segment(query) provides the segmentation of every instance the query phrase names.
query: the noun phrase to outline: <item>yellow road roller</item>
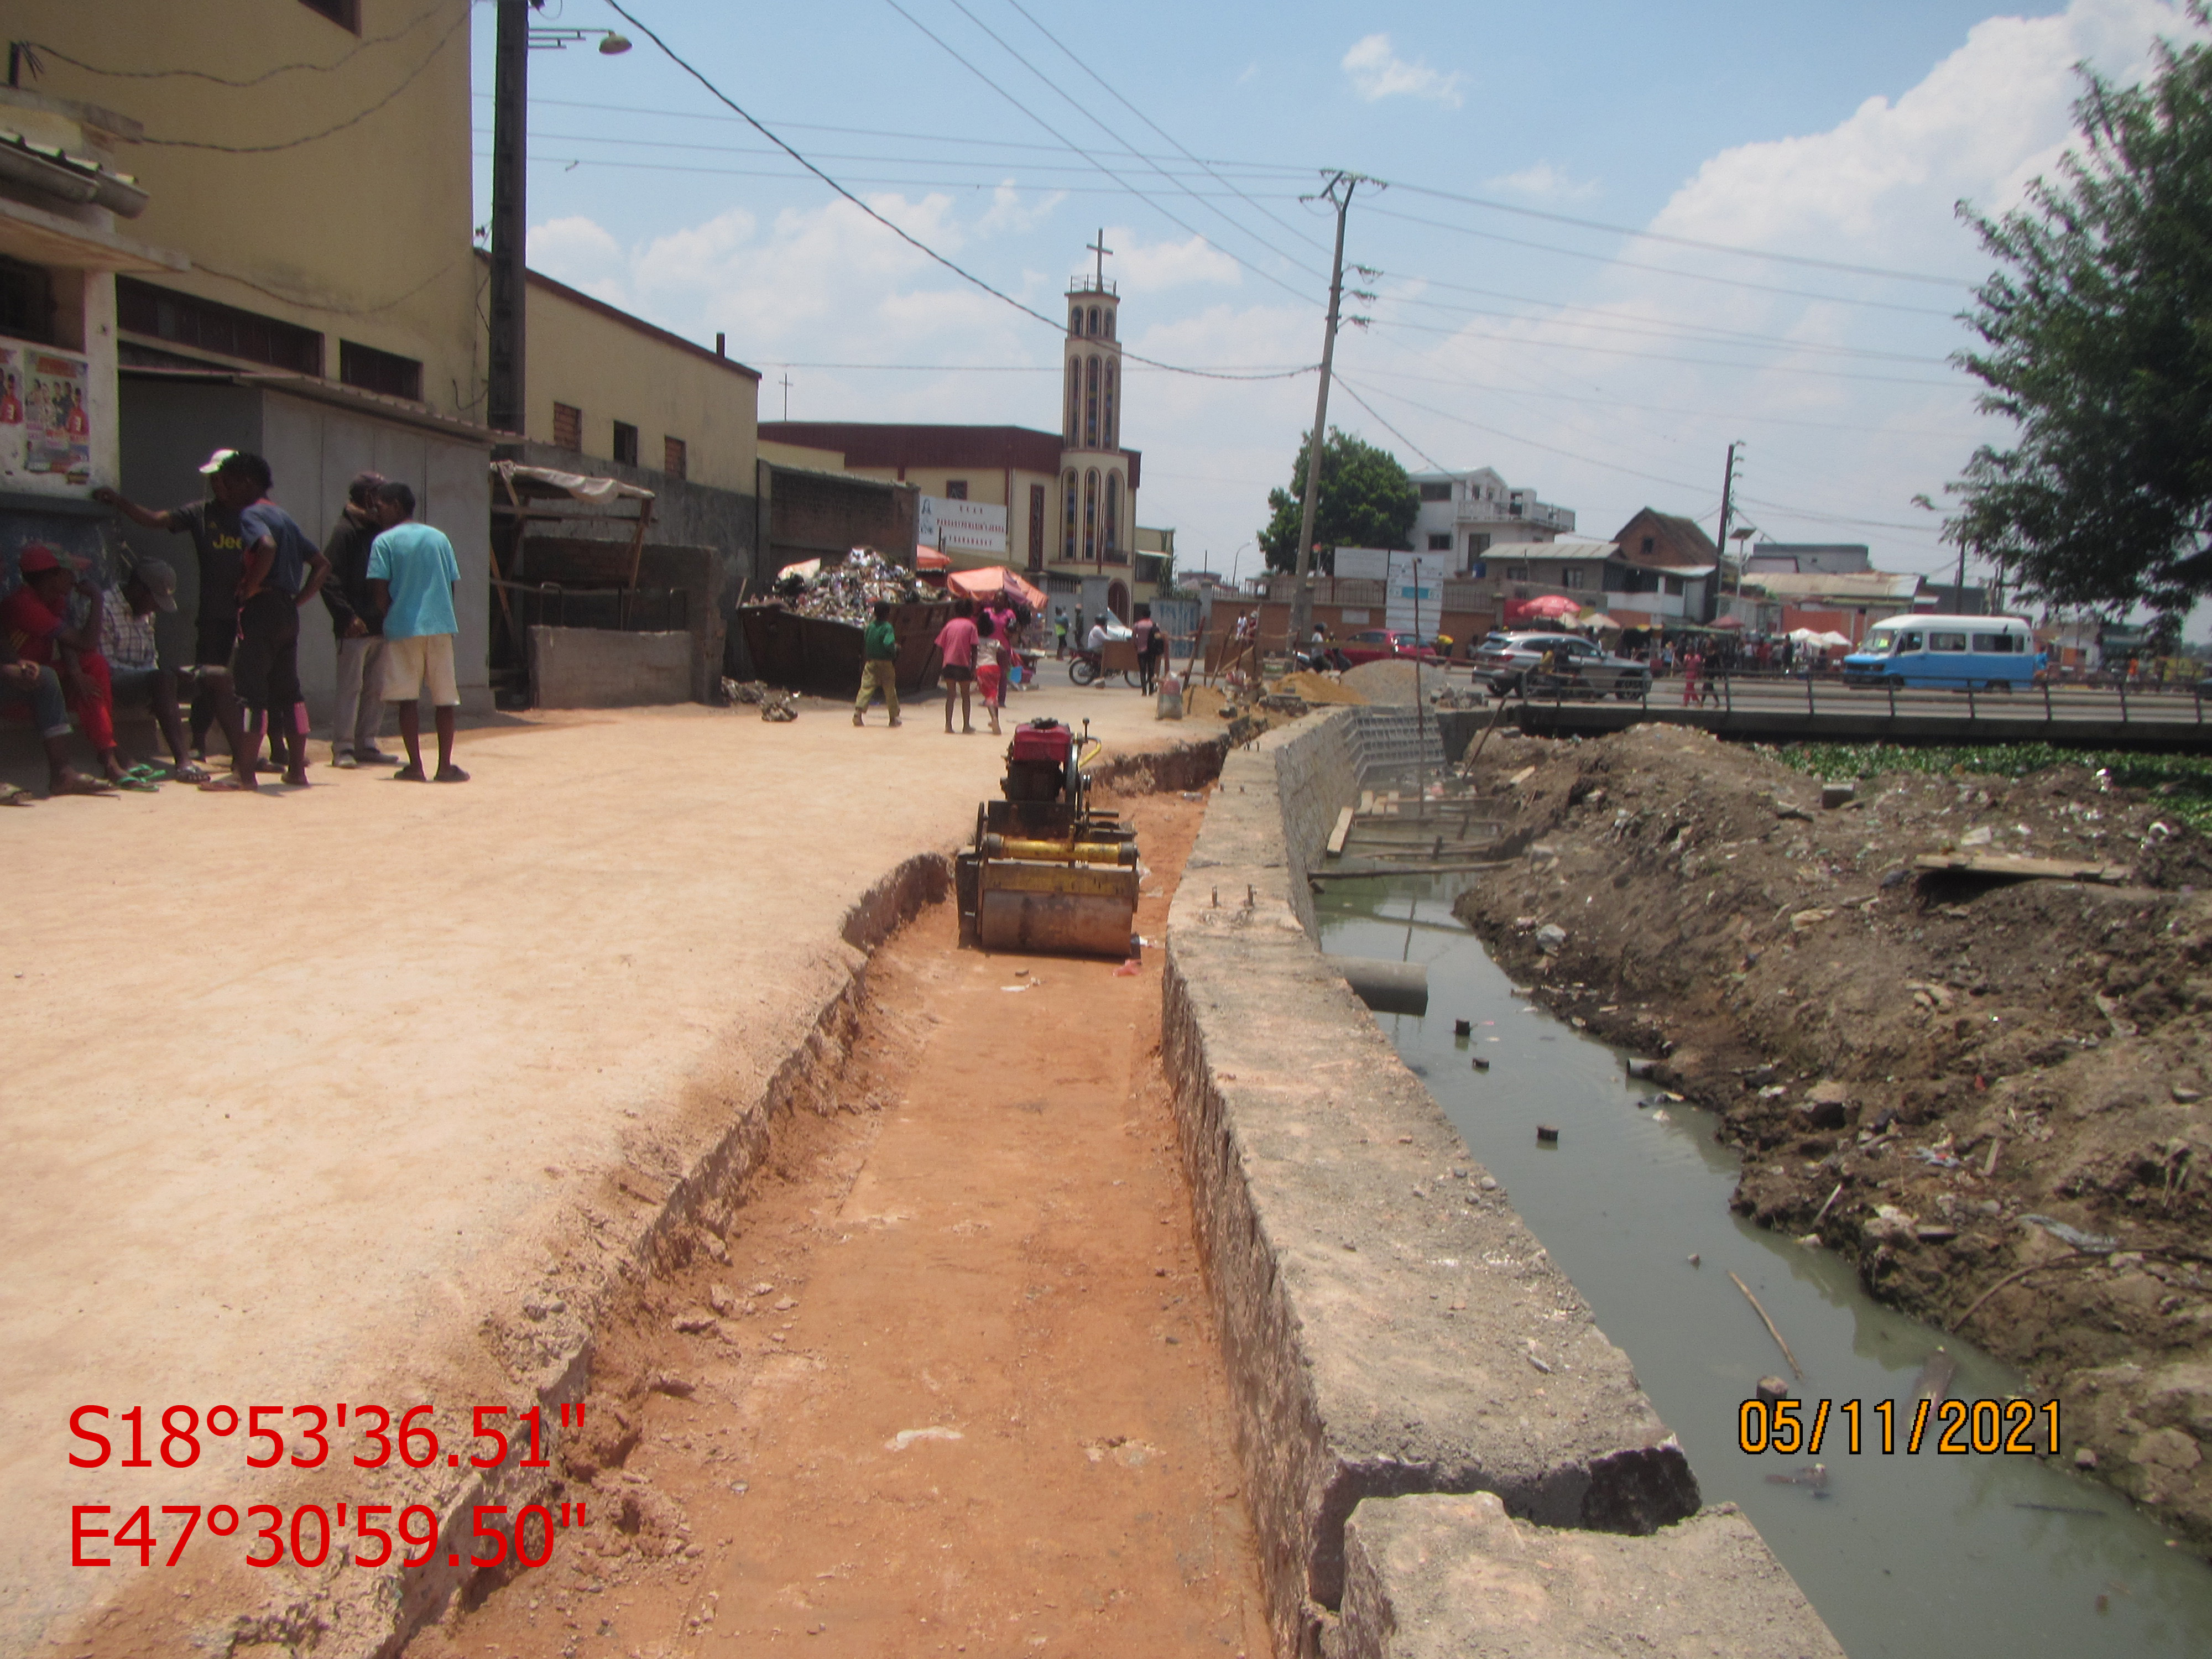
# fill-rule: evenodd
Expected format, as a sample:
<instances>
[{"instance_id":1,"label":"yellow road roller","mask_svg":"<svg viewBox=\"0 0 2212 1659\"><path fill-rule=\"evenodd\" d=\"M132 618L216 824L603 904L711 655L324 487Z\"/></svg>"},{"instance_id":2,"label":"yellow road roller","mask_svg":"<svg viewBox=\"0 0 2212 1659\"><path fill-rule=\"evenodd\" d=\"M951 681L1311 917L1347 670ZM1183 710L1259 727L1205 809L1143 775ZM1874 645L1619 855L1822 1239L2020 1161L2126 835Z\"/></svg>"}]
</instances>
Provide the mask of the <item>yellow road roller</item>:
<instances>
[{"instance_id":1,"label":"yellow road roller","mask_svg":"<svg viewBox=\"0 0 2212 1659\"><path fill-rule=\"evenodd\" d=\"M1129 957L1139 953L1134 928L1140 872L1134 830L1122 824L1115 813L1091 808L1090 775L1083 769L1103 749L1085 728L1079 736L1065 725L1046 718L1018 726L1008 747L1001 796L980 804L973 845L956 858L956 891L962 945L991 951Z\"/></svg>"}]
</instances>

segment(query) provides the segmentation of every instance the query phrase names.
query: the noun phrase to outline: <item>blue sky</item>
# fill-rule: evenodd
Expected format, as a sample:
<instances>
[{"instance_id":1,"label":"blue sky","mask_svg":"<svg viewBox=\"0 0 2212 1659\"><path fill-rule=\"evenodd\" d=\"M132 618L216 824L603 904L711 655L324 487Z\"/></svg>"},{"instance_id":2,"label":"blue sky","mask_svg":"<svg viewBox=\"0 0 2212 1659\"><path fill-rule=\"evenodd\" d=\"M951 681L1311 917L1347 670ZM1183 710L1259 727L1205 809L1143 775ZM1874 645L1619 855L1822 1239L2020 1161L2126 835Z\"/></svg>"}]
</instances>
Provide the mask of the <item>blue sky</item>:
<instances>
[{"instance_id":1,"label":"blue sky","mask_svg":"<svg viewBox=\"0 0 2212 1659\"><path fill-rule=\"evenodd\" d=\"M1744 439L1744 513L1776 539L1867 541L1887 568L1948 567L1915 493L1937 496L1989 428L1947 356L1966 340L1954 316L1987 265L1953 203L2008 204L2064 146L2077 60L2132 79L2155 34L2188 27L2166 0L2085 0L2022 15L1957 3L1584 5L1070 5L1063 0L820 0L811 7L740 8L700 0L623 0L723 91L910 234L1048 316L1103 224L1130 349L1168 363L1252 375L1318 360L1330 222L1297 198L1338 167L1391 182L1355 198L1346 258L1378 270L1370 328L1346 332L1329 418L1422 467L1489 465L1578 514L1580 532L1605 537L1644 504L1715 520L1725 444ZM763 416L775 417L788 373L793 417L1056 424L1057 335L928 261L779 155L599 0L550 0L541 23L624 30L637 48L612 59L585 48L532 55L532 263L702 342L718 331L764 374ZM1183 564L1226 568L1260 525L1312 413L1314 377L1237 380L1133 371L1123 437L1146 453L1141 521L1177 527ZM478 90L489 94L492 7L478 8ZM489 155L489 97L478 100L478 155Z\"/></svg>"}]
</instances>

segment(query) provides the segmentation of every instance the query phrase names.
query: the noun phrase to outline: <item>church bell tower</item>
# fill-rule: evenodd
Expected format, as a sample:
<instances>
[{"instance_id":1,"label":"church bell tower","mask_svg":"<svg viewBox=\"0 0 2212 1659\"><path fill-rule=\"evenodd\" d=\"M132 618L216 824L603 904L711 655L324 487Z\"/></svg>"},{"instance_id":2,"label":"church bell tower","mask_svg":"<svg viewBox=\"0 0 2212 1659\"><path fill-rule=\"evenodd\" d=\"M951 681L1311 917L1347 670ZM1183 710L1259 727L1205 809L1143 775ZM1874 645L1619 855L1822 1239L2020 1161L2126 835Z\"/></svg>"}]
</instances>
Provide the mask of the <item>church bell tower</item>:
<instances>
[{"instance_id":1,"label":"church bell tower","mask_svg":"<svg viewBox=\"0 0 2212 1659\"><path fill-rule=\"evenodd\" d=\"M1068 321L1063 351L1063 453L1060 473L1060 559L1091 565L1100 569L1130 566L1135 513L1127 457L1119 444L1122 387L1117 285L1103 277L1103 259L1109 253L1102 234L1090 249L1097 257L1094 272L1073 278L1067 294Z\"/></svg>"}]
</instances>

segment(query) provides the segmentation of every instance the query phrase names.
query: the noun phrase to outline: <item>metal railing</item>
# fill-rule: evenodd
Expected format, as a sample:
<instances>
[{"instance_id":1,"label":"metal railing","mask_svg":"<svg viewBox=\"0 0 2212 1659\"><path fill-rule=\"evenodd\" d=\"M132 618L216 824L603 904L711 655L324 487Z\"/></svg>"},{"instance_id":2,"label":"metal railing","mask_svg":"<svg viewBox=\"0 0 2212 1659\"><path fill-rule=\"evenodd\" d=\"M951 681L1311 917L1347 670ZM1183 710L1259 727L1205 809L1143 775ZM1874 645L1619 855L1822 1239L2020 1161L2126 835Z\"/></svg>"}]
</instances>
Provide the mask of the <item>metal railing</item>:
<instances>
[{"instance_id":1,"label":"metal railing","mask_svg":"<svg viewBox=\"0 0 2212 1659\"><path fill-rule=\"evenodd\" d=\"M1739 686L1747 697L1742 713L1789 712L1778 700L1748 700L1759 690L1790 689L1789 705L1795 707L1796 688L1802 687L1805 715L1864 714L1878 701L1889 717L1958 717L1958 698L1965 698L1966 720L2017 720L2039 702L2045 724L2112 719L2115 706L2120 725L2205 726L2205 697L2202 682L2163 690L2119 680L2110 685L2051 681L2049 677L2011 685L1981 677L1956 676L1954 685L1904 684L1903 677L1884 676L1879 683L1851 683L1833 673L1743 672L1727 670L1692 681L1686 676L1648 679L1630 699L1648 714L1656 695L1681 688L1681 706L1716 704L1723 718L1737 714ZM1600 687L1582 678L1527 671L1520 680L1523 700L1563 706L1569 701L1602 701L1620 696L1614 687ZM1921 683L1940 677L1917 672L1909 678Z\"/></svg>"}]
</instances>

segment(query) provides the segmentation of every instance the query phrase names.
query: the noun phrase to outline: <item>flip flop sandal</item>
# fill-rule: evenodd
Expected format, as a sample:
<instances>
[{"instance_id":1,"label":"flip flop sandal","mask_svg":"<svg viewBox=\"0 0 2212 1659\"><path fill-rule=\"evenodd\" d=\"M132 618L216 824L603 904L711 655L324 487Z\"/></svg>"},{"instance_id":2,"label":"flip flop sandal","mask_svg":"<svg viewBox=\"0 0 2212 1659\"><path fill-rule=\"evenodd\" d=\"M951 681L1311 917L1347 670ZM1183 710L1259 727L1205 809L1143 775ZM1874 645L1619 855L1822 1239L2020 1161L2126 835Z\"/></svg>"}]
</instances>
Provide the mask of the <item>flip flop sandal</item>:
<instances>
[{"instance_id":1,"label":"flip flop sandal","mask_svg":"<svg viewBox=\"0 0 2212 1659\"><path fill-rule=\"evenodd\" d=\"M159 793L160 784L156 781L133 774L128 774L120 779L114 781L116 788L136 793Z\"/></svg>"},{"instance_id":2,"label":"flip flop sandal","mask_svg":"<svg viewBox=\"0 0 2212 1659\"><path fill-rule=\"evenodd\" d=\"M27 807L35 804L35 798L30 791L15 784L0 783L0 806Z\"/></svg>"}]
</instances>

